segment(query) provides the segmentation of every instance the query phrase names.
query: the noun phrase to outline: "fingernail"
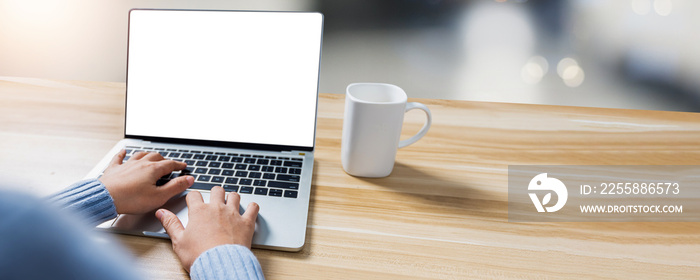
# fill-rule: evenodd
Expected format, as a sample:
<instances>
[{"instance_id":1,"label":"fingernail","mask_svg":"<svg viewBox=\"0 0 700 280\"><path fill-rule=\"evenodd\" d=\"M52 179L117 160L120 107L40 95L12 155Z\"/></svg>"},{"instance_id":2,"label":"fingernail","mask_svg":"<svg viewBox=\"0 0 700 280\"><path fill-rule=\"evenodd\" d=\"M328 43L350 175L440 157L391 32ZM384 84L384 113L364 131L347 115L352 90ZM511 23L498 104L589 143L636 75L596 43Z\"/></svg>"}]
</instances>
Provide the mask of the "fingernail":
<instances>
[{"instance_id":1,"label":"fingernail","mask_svg":"<svg viewBox=\"0 0 700 280\"><path fill-rule=\"evenodd\" d=\"M191 186L194 182L194 177L192 176L186 176L187 183L188 182Z\"/></svg>"},{"instance_id":2,"label":"fingernail","mask_svg":"<svg viewBox=\"0 0 700 280\"><path fill-rule=\"evenodd\" d=\"M158 219L161 219L164 214L164 211L162 210L158 210L155 215L156 215L157 220Z\"/></svg>"}]
</instances>

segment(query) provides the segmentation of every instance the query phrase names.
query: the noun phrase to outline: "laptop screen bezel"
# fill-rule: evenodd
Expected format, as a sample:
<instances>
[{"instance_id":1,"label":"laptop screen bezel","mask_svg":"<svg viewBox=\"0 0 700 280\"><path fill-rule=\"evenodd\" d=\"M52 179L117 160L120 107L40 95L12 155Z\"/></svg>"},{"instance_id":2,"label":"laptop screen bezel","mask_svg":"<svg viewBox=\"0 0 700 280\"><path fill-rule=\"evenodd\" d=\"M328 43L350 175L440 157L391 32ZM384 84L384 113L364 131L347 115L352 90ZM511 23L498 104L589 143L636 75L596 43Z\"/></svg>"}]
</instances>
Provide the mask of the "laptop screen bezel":
<instances>
[{"instance_id":1,"label":"laptop screen bezel","mask_svg":"<svg viewBox=\"0 0 700 280\"><path fill-rule=\"evenodd\" d=\"M146 9L138 8L129 10L127 37L127 54L126 77L126 85L128 85L129 54L129 44L131 28L131 13L134 11L183 11L206 12L237 12L254 13L258 12L265 13L294 13L317 14L321 15L321 25L319 53L319 61L316 88L316 100L312 146L298 146L236 142L221 141L215 140L193 139L174 138L127 134L127 118L128 110L127 106L128 102L128 86L125 89L125 108L124 131L124 138L133 139L138 139L153 142L207 146L243 149L265 150L274 151L291 151L295 150L302 151L314 151L316 140L316 133L318 122L318 112L319 94L323 36L324 19L323 14L316 12L290 11L262 11L240 10L211 10L189 9Z\"/></svg>"}]
</instances>

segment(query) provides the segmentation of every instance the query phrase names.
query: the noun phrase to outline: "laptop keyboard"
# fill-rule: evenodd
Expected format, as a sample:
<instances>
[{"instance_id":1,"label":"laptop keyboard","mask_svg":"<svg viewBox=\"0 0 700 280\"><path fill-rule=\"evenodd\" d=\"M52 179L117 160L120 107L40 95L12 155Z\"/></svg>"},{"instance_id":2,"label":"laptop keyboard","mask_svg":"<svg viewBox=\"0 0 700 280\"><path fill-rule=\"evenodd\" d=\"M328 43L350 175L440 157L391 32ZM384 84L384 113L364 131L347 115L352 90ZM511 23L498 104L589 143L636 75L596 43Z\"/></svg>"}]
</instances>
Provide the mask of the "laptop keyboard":
<instances>
[{"instance_id":1,"label":"laptop keyboard","mask_svg":"<svg viewBox=\"0 0 700 280\"><path fill-rule=\"evenodd\" d=\"M156 185L162 185L179 176L190 175L195 178L195 183L189 188L194 189L210 190L213 186L222 186L226 192L237 192L243 194L249 194L297 199L303 159L298 157L269 156L265 155L214 152L191 150L128 146L126 148L127 154L124 160L128 160L131 156L140 151L160 153L166 159L186 162L188 166L185 170L173 172L159 179Z\"/></svg>"}]
</instances>

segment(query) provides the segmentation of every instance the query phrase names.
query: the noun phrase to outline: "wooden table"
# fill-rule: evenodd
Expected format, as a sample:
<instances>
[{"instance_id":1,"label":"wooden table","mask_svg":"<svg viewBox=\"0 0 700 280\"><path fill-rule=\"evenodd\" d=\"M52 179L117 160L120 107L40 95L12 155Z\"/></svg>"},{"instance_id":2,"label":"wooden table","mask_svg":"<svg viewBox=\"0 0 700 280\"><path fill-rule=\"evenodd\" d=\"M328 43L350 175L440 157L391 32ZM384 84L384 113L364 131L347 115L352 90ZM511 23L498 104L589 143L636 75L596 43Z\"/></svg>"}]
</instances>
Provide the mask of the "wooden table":
<instances>
[{"instance_id":1,"label":"wooden table","mask_svg":"<svg viewBox=\"0 0 700 280\"><path fill-rule=\"evenodd\" d=\"M700 164L700 114L668 112L415 99L430 106L434 117L433 126L424 139L398 152L396 168L390 177L379 179L355 178L344 173L339 162L344 95L320 94L316 159L306 246L301 252L293 253L254 249L268 279L405 278L641 278L700 278L700 223L512 223L507 221L507 166L518 164L651 164ZM52 193L81 178L123 135L124 83L61 81L21 78L0 77L0 169L4 175L3 186L42 195ZM150 277L160 279L186 278L167 240L115 235L135 256ZM405 136L415 133L422 124L424 116L419 111L407 114Z\"/></svg>"}]
</instances>

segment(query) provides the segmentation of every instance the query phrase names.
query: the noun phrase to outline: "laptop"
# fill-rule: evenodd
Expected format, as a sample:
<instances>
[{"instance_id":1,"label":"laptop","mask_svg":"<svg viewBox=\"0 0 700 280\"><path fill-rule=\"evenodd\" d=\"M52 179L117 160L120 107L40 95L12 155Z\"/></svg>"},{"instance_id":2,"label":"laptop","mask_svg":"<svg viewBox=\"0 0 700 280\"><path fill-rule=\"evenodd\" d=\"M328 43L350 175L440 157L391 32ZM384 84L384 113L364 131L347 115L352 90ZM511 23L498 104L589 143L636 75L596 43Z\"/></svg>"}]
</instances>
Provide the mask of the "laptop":
<instances>
[{"instance_id":1,"label":"laptop","mask_svg":"<svg viewBox=\"0 0 700 280\"><path fill-rule=\"evenodd\" d=\"M127 158L139 151L159 152L167 159L183 161L188 164L187 170L164 176L163 180L186 174L195 176L195 183L188 191L168 201L164 207L176 213L186 227L188 219L184 195L190 191L200 191L208 203L210 187L221 185L228 192L240 192L242 208L254 201L260 205L252 247L291 251L302 250L305 240L313 168L323 19L321 13L305 12L285 12L133 9L129 13L128 52L124 138L112 148L86 177L98 178L115 154L122 149L128 150ZM169 238L152 212L142 215L121 215L97 227L120 233Z\"/></svg>"}]
</instances>

